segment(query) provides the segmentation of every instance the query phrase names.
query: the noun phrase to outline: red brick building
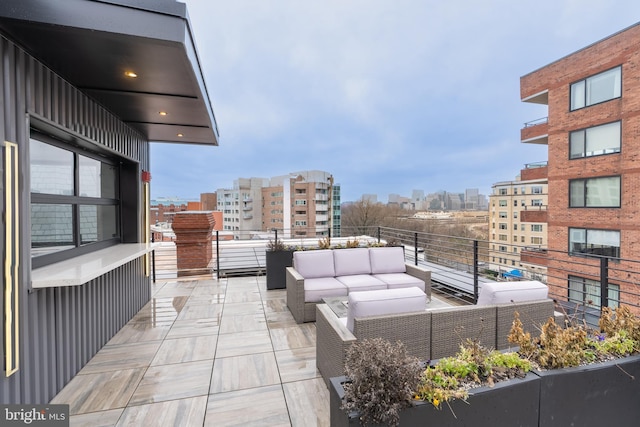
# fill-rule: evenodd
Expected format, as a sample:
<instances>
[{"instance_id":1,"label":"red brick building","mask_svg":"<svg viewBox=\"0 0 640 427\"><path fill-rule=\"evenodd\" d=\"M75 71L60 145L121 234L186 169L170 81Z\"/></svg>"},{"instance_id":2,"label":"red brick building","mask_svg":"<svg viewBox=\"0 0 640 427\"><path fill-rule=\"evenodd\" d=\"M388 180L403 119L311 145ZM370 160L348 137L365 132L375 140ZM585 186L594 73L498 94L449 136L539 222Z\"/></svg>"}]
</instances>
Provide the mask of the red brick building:
<instances>
[{"instance_id":1,"label":"red brick building","mask_svg":"<svg viewBox=\"0 0 640 427\"><path fill-rule=\"evenodd\" d=\"M614 306L620 301L638 305L640 300L637 295L640 252L640 43L640 23L628 28L521 77L521 98L523 102L548 105L548 120L524 127L521 132L521 142L548 144L548 175L549 203L547 214L549 261L549 285L554 297L576 302L582 301L595 308L600 307L600 258L607 257L611 267L607 276L609 305Z\"/></svg>"}]
</instances>

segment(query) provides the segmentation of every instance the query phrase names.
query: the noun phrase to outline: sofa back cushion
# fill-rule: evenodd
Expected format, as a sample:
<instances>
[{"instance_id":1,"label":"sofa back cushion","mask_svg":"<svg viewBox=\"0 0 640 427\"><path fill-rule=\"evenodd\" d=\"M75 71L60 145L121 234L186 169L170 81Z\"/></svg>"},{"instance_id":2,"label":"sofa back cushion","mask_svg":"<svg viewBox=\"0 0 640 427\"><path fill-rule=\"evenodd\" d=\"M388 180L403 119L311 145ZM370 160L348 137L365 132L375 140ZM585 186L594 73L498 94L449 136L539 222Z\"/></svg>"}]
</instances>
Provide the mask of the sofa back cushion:
<instances>
[{"instance_id":1,"label":"sofa back cushion","mask_svg":"<svg viewBox=\"0 0 640 427\"><path fill-rule=\"evenodd\" d=\"M366 291L350 292L348 298L347 327L352 333L354 329L354 318L370 317L404 313L426 311L426 294L416 287L410 288L388 289Z\"/></svg>"},{"instance_id":2,"label":"sofa back cushion","mask_svg":"<svg viewBox=\"0 0 640 427\"><path fill-rule=\"evenodd\" d=\"M402 273L406 272L404 253L404 249L401 247L382 247L378 248L370 248L369 252L372 274L398 273Z\"/></svg>"},{"instance_id":3,"label":"sofa back cushion","mask_svg":"<svg viewBox=\"0 0 640 427\"><path fill-rule=\"evenodd\" d=\"M477 305L487 305L509 303L514 302L514 303L547 299L548 295L548 287L542 283L537 281L521 281L517 282L505 282L483 283L479 293Z\"/></svg>"},{"instance_id":4,"label":"sofa back cushion","mask_svg":"<svg viewBox=\"0 0 640 427\"><path fill-rule=\"evenodd\" d=\"M371 274L371 269L370 265L369 252L367 248L351 248L347 249L338 249L333 251L334 256L335 276L342 276L366 274Z\"/></svg>"},{"instance_id":5,"label":"sofa back cushion","mask_svg":"<svg viewBox=\"0 0 640 427\"><path fill-rule=\"evenodd\" d=\"M293 266L300 275L305 278L335 277L334 259L332 250L312 250L310 251L297 251L293 253Z\"/></svg>"}]
</instances>

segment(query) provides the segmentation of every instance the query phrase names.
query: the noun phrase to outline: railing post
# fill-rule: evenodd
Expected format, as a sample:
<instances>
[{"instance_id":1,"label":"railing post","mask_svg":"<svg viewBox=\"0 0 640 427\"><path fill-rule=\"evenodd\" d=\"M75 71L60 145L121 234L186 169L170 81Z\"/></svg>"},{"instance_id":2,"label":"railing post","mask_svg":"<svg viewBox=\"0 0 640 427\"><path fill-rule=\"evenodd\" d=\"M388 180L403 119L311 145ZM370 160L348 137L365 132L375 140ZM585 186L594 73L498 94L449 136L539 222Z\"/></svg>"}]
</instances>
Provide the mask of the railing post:
<instances>
[{"instance_id":1,"label":"railing post","mask_svg":"<svg viewBox=\"0 0 640 427\"><path fill-rule=\"evenodd\" d=\"M216 230L216 277L219 281L220 277L220 259L219 240L219 232L220 231Z\"/></svg>"},{"instance_id":2,"label":"railing post","mask_svg":"<svg viewBox=\"0 0 640 427\"><path fill-rule=\"evenodd\" d=\"M418 233L416 232L414 232L414 265L418 266Z\"/></svg>"},{"instance_id":3,"label":"railing post","mask_svg":"<svg viewBox=\"0 0 640 427\"><path fill-rule=\"evenodd\" d=\"M151 251L151 255L152 275L152 279L153 283L156 283L156 275L155 256L155 249ZM151 243L153 244L155 241L155 235L152 231L151 236Z\"/></svg>"},{"instance_id":4,"label":"railing post","mask_svg":"<svg viewBox=\"0 0 640 427\"><path fill-rule=\"evenodd\" d=\"M272 229L274 230L275 236L275 241L277 244L278 238L278 232L277 228Z\"/></svg>"},{"instance_id":5,"label":"railing post","mask_svg":"<svg viewBox=\"0 0 640 427\"><path fill-rule=\"evenodd\" d=\"M381 241L381 229L379 225L377 228L377 239L379 245Z\"/></svg>"},{"instance_id":6,"label":"railing post","mask_svg":"<svg viewBox=\"0 0 640 427\"><path fill-rule=\"evenodd\" d=\"M478 300L478 241L474 239L473 244L473 274L474 296L474 304L476 304Z\"/></svg>"},{"instance_id":7,"label":"railing post","mask_svg":"<svg viewBox=\"0 0 640 427\"><path fill-rule=\"evenodd\" d=\"M600 308L608 307L608 261L609 261L608 257L601 257L600 260Z\"/></svg>"}]
</instances>

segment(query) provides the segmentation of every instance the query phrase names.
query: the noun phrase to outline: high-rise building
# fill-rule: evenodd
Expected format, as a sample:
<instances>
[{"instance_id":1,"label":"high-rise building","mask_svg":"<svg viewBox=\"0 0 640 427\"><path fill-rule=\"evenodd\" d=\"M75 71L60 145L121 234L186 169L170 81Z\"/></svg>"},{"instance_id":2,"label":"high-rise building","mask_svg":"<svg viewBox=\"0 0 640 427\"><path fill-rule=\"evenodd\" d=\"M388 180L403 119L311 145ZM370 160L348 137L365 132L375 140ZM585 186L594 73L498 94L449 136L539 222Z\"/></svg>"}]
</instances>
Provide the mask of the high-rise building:
<instances>
[{"instance_id":1,"label":"high-rise building","mask_svg":"<svg viewBox=\"0 0 640 427\"><path fill-rule=\"evenodd\" d=\"M525 166L520 175L513 181L500 182L493 184L490 197L489 222L489 268L509 276L516 276L521 275L530 279L545 279L546 270L543 266L531 263L526 255L531 253L546 249L547 243L547 233L546 214L548 199L547 169L545 164L531 164Z\"/></svg>"},{"instance_id":2,"label":"high-rise building","mask_svg":"<svg viewBox=\"0 0 640 427\"><path fill-rule=\"evenodd\" d=\"M631 272L637 271L638 264L627 261L640 259L640 206L638 192L640 185L640 77L640 27L640 22L520 78L521 101L548 106L548 119L532 122L521 130L521 142L548 145L548 173L549 205L547 213L548 233L548 272L550 291L556 298L563 298L595 308L600 307L600 285L608 285L609 306L627 301L637 304L637 282ZM616 267L608 270L607 283L600 282L602 257ZM581 268L574 267L578 260Z\"/></svg>"}]
</instances>

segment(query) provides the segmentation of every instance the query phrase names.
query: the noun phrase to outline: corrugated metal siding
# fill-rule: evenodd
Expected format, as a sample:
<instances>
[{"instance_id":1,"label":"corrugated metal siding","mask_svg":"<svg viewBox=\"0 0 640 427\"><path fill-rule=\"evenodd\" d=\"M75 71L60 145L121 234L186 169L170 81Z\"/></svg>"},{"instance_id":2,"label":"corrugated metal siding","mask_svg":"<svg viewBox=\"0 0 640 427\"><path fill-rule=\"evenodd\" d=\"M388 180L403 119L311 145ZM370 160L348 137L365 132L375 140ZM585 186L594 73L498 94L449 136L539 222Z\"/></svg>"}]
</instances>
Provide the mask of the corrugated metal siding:
<instances>
[{"instance_id":1,"label":"corrugated metal siding","mask_svg":"<svg viewBox=\"0 0 640 427\"><path fill-rule=\"evenodd\" d=\"M0 403L47 403L150 298L150 279L144 276L143 257L131 262L82 286L46 289L28 293L26 285L30 282L28 228L23 220L21 227L20 312L20 370L9 378L0 377ZM140 163L141 169L149 170L149 144L144 137L5 38L0 36L0 95L2 110L0 114L0 132L3 139L18 143L19 148L21 175L21 217L28 215L29 188L28 161L25 155L29 136L28 115L35 115L71 133L76 133L94 142ZM4 341L4 326L0 330L0 340ZM4 228L0 228L1 237L4 242Z\"/></svg>"}]
</instances>

